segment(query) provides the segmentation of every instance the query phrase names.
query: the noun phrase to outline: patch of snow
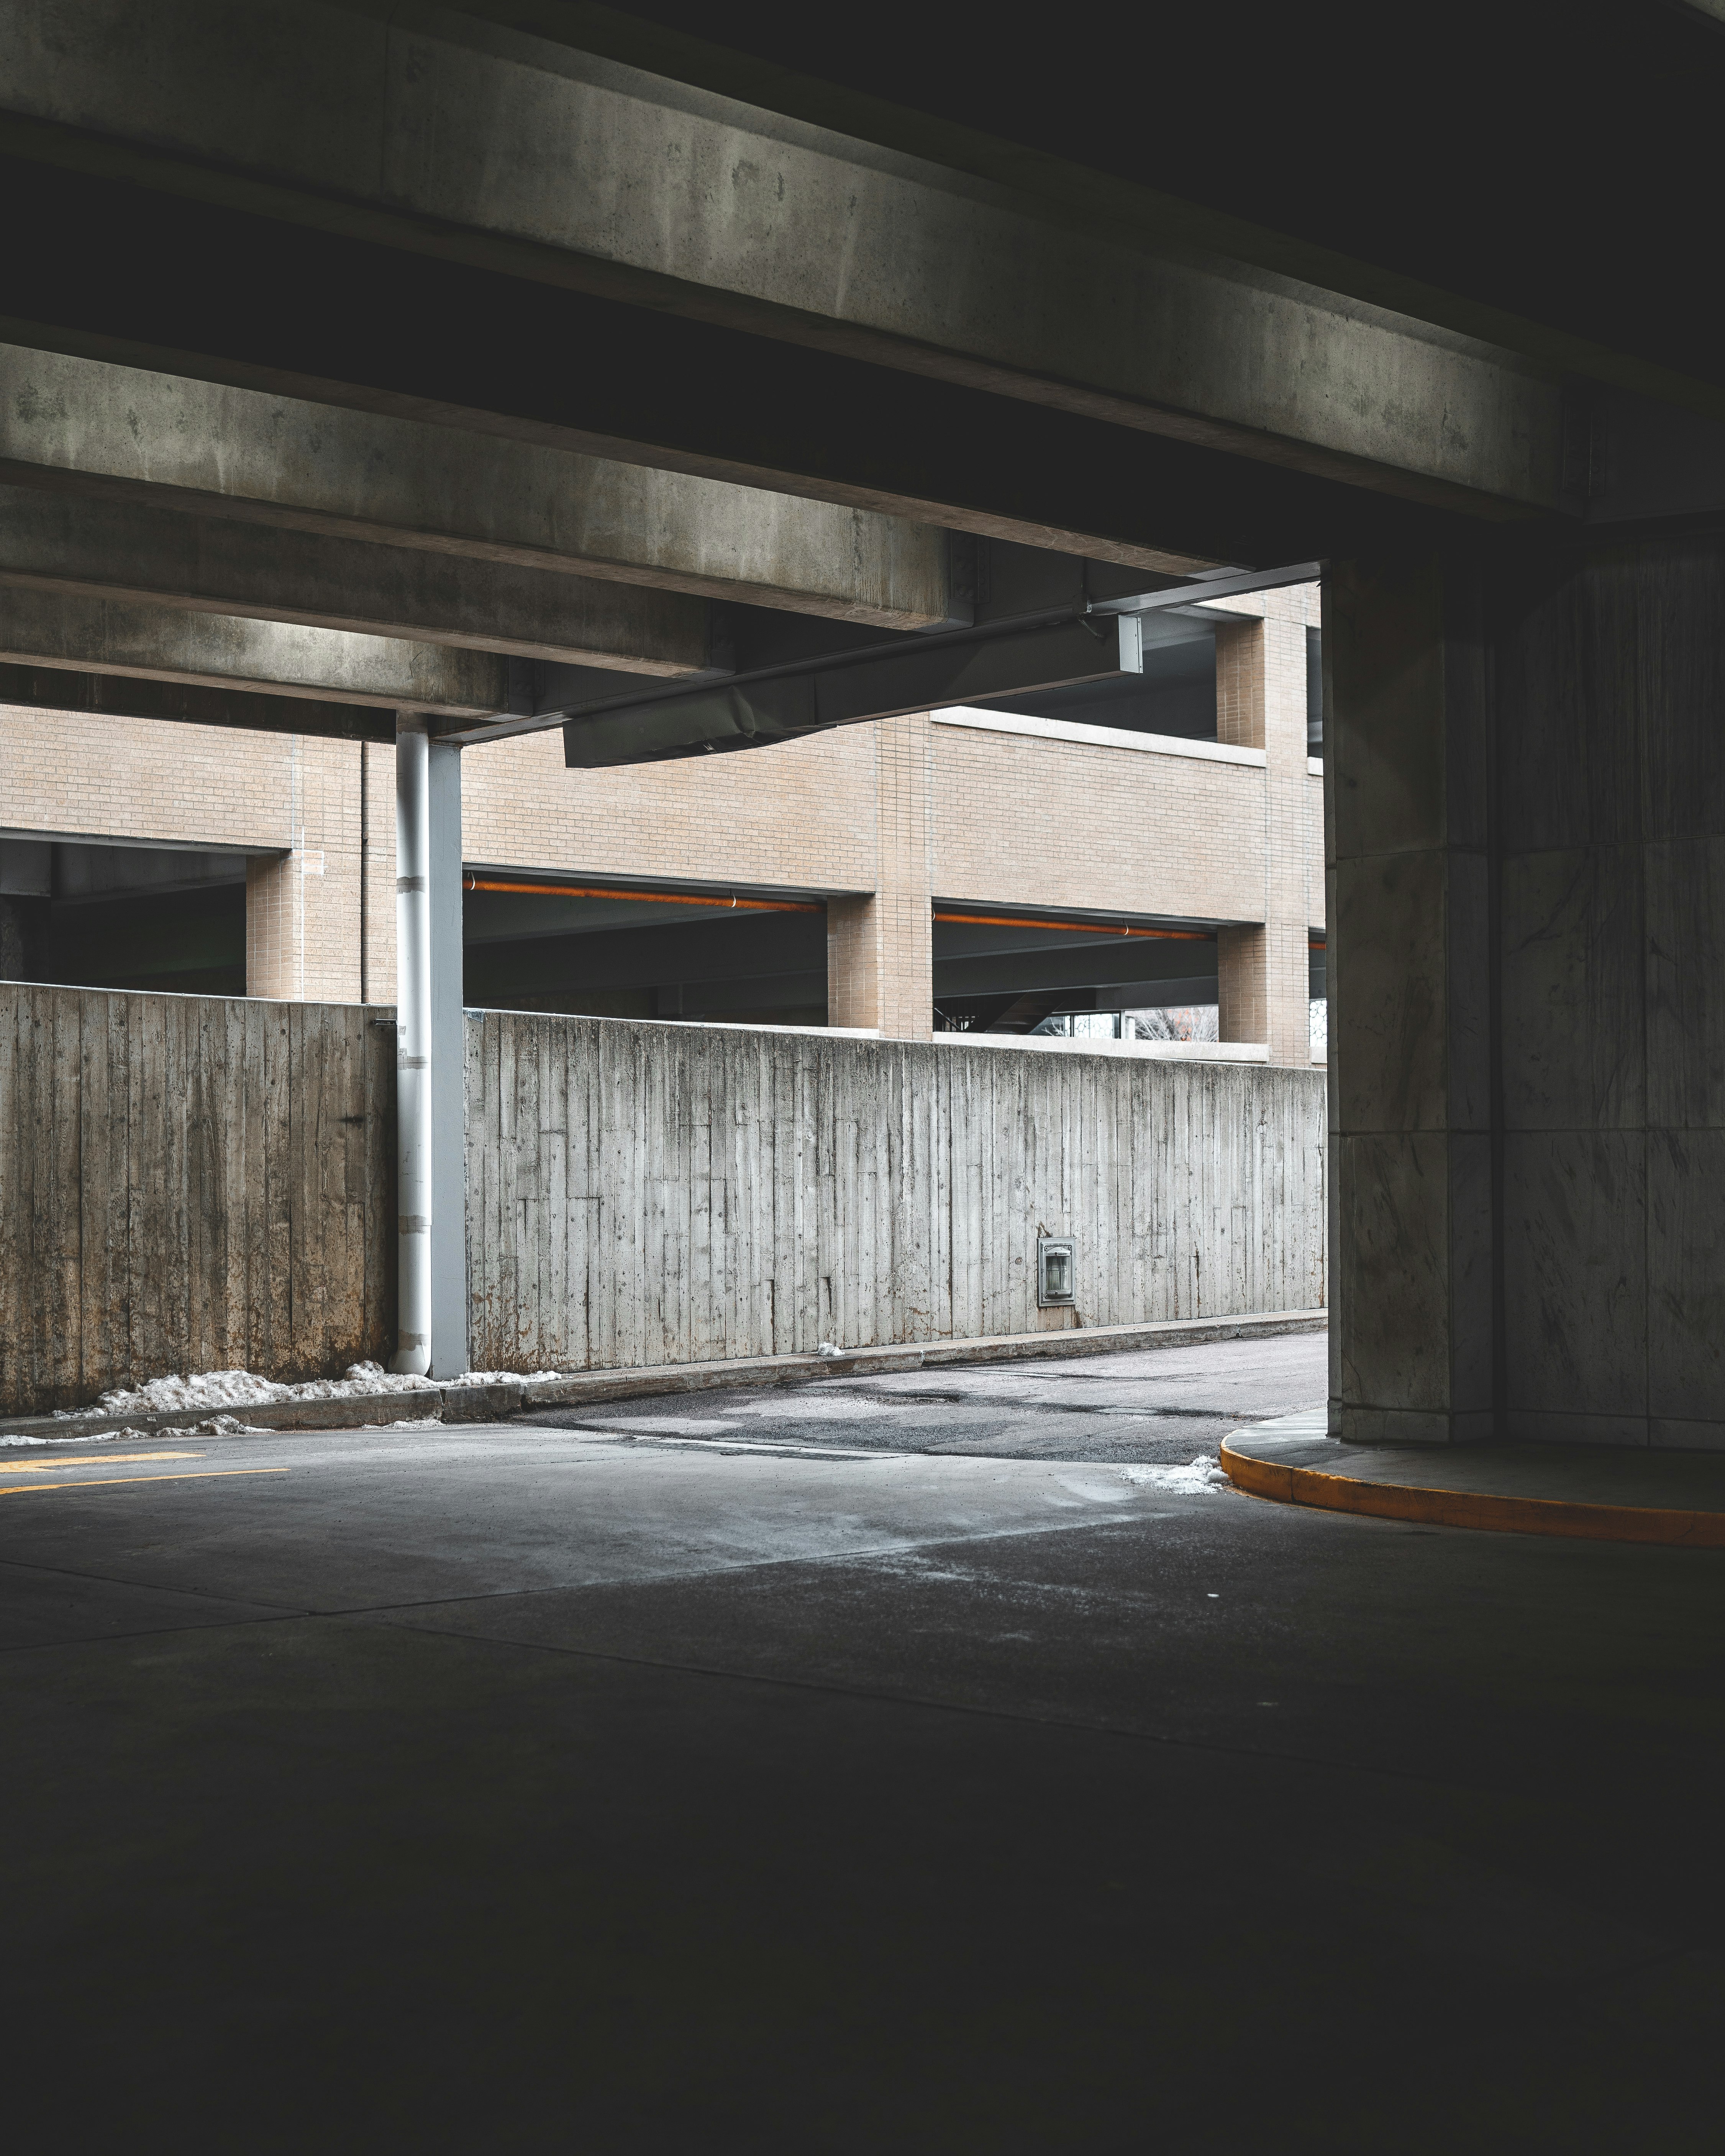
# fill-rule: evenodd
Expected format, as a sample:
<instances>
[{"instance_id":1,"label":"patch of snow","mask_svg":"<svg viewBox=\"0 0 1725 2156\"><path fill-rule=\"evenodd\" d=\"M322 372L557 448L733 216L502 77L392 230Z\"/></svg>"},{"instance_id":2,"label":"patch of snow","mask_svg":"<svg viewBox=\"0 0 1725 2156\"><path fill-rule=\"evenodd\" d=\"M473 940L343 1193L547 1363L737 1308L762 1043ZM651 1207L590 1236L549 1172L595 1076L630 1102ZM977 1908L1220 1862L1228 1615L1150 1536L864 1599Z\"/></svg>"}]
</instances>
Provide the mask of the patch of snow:
<instances>
[{"instance_id":1,"label":"patch of snow","mask_svg":"<svg viewBox=\"0 0 1725 2156\"><path fill-rule=\"evenodd\" d=\"M109 1443L129 1440L143 1441L150 1434L136 1429L124 1428L80 1435L73 1433L52 1437L13 1435L0 1436L0 1446L25 1447L73 1443Z\"/></svg>"},{"instance_id":2,"label":"patch of snow","mask_svg":"<svg viewBox=\"0 0 1725 2156\"><path fill-rule=\"evenodd\" d=\"M1187 1465L1165 1467L1134 1464L1119 1465L1116 1470L1127 1481L1180 1494L1200 1494L1212 1491L1233 1491L1234 1486L1215 1455L1200 1455Z\"/></svg>"},{"instance_id":3,"label":"patch of snow","mask_svg":"<svg viewBox=\"0 0 1725 2156\"><path fill-rule=\"evenodd\" d=\"M559 1378L567 1373L556 1370L540 1370L532 1372L493 1371L488 1372L470 1371L454 1378L439 1381L449 1386L470 1386L494 1383L515 1383Z\"/></svg>"},{"instance_id":4,"label":"patch of snow","mask_svg":"<svg viewBox=\"0 0 1725 2156\"><path fill-rule=\"evenodd\" d=\"M280 1434L267 1426L252 1425L228 1414L220 1414L190 1425L177 1425L158 1431L157 1435L164 1436L227 1435L249 1434L275 1435Z\"/></svg>"},{"instance_id":5,"label":"patch of snow","mask_svg":"<svg viewBox=\"0 0 1725 2156\"><path fill-rule=\"evenodd\" d=\"M93 1409L60 1412L56 1419L71 1420L92 1414L188 1412L314 1399L334 1399L373 1393L436 1389L429 1378L387 1373L373 1362L351 1365L341 1379L315 1380L296 1384L280 1383L243 1369L156 1378L134 1389L118 1388L104 1394Z\"/></svg>"},{"instance_id":6,"label":"patch of snow","mask_svg":"<svg viewBox=\"0 0 1725 2156\"><path fill-rule=\"evenodd\" d=\"M586 1418L583 1427L622 1435L699 1435L717 1434L734 1434L732 1426L725 1422L709 1419L666 1416L608 1419Z\"/></svg>"},{"instance_id":7,"label":"patch of snow","mask_svg":"<svg viewBox=\"0 0 1725 2156\"><path fill-rule=\"evenodd\" d=\"M426 1377L392 1373L372 1361L350 1365L341 1378L309 1381L295 1384L279 1383L242 1369L157 1378L135 1389L116 1389L102 1395L95 1407L77 1411L58 1410L56 1419L72 1420L97 1414L162 1413L310 1399L336 1399L369 1394L436 1390L441 1383L459 1386L554 1378L566 1373L556 1370L468 1372L452 1380L435 1381Z\"/></svg>"},{"instance_id":8,"label":"patch of snow","mask_svg":"<svg viewBox=\"0 0 1725 2156\"><path fill-rule=\"evenodd\" d=\"M750 1415L788 1421L825 1420L844 1421L885 1420L916 1416L922 1411L921 1403L886 1401L831 1393L824 1389L810 1387L727 1408L724 1412L732 1416Z\"/></svg>"}]
</instances>

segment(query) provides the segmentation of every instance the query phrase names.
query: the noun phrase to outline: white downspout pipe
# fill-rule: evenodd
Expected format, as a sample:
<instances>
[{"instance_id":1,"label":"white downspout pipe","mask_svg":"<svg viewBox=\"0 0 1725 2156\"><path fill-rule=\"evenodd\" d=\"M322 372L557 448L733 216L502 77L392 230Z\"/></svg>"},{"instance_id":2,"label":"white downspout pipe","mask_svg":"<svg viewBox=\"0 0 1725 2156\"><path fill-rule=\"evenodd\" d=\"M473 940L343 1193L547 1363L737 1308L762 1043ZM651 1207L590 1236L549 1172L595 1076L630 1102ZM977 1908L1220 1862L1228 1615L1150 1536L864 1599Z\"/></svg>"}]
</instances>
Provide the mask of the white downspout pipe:
<instances>
[{"instance_id":1,"label":"white downspout pipe","mask_svg":"<svg viewBox=\"0 0 1725 2156\"><path fill-rule=\"evenodd\" d=\"M429 743L424 717L404 713L398 715L396 752L397 863L397 1086L398 1243L398 1347L390 1368L399 1374L427 1375L430 1370L432 1326L431 988L431 927L429 889Z\"/></svg>"}]
</instances>

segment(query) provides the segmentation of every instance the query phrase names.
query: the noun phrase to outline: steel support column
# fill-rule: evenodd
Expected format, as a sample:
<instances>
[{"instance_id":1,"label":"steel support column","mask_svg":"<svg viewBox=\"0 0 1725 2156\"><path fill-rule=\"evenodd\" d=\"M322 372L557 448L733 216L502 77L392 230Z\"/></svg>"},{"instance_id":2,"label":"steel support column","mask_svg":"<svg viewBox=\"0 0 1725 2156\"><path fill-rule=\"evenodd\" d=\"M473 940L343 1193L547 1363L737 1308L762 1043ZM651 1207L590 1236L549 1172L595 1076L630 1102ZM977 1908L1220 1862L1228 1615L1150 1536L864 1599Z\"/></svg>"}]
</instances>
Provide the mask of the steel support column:
<instances>
[{"instance_id":1,"label":"steel support column","mask_svg":"<svg viewBox=\"0 0 1725 2156\"><path fill-rule=\"evenodd\" d=\"M423 716L403 713L397 722L398 888L398 1131L399 1242L398 1371L448 1378L467 1368L460 776L459 748L429 738Z\"/></svg>"}]
</instances>

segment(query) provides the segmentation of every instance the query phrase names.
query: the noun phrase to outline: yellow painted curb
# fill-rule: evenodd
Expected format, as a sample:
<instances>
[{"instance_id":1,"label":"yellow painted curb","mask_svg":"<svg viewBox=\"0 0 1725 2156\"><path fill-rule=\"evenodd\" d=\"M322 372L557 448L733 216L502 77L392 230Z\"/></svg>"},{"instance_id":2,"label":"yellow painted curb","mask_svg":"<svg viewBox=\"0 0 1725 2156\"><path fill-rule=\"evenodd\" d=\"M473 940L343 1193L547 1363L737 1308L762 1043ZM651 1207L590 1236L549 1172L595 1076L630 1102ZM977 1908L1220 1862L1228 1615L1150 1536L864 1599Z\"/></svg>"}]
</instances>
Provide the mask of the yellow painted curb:
<instances>
[{"instance_id":1,"label":"yellow painted curb","mask_svg":"<svg viewBox=\"0 0 1725 2156\"><path fill-rule=\"evenodd\" d=\"M1725 1512L1585 1503L1384 1483L1269 1461L1235 1451L1225 1440L1220 1449L1220 1463L1239 1490L1277 1502L1423 1523L1481 1530L1697 1548L1725 1548Z\"/></svg>"}]
</instances>

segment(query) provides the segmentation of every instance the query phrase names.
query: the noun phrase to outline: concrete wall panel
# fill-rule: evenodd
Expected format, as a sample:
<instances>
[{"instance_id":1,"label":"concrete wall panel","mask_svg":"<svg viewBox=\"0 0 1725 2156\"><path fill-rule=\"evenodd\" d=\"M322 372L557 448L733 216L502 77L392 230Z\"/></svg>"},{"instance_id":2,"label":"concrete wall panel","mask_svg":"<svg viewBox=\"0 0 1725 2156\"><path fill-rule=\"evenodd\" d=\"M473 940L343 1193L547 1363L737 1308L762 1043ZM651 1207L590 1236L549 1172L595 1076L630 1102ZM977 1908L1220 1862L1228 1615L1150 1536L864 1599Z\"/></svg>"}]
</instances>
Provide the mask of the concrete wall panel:
<instances>
[{"instance_id":1,"label":"concrete wall panel","mask_svg":"<svg viewBox=\"0 0 1725 2156\"><path fill-rule=\"evenodd\" d=\"M1073 1315L1035 1306L1038 1235L1077 1237L1080 1322L1099 1324L1322 1306L1325 1294L1323 1078L1317 1073L488 1012L466 1021L471 1358L480 1368L624 1366L1064 1327ZM393 1329L393 1029L363 1007L87 991L0 983L0 1413L84 1406L108 1388L171 1373L245 1366L281 1380L328 1375L384 1352Z\"/></svg>"},{"instance_id":2,"label":"concrete wall panel","mask_svg":"<svg viewBox=\"0 0 1725 2156\"><path fill-rule=\"evenodd\" d=\"M1507 1134L1504 1143L1504 1210L1506 1241L1505 1331L1508 1411L1582 1417L1645 1414L1647 1379L1646 1308L1645 1139L1642 1132L1559 1131ZM1645 1443L1645 1429L1638 1429L1620 1441Z\"/></svg>"},{"instance_id":3,"label":"concrete wall panel","mask_svg":"<svg viewBox=\"0 0 1725 2156\"><path fill-rule=\"evenodd\" d=\"M1074 1234L1079 1243L1079 1315L1086 1325L1320 1306L1324 1296L1323 1078L1314 1073L487 1012L470 1018L468 1096L472 1353L479 1367L600 1367L652 1363L1035 1330L1072 1322L1066 1312L1036 1309L1034 1270L1039 1233Z\"/></svg>"},{"instance_id":4,"label":"concrete wall panel","mask_svg":"<svg viewBox=\"0 0 1725 2156\"><path fill-rule=\"evenodd\" d=\"M1645 850L1647 1115L1651 1125L1677 1129L1725 1128L1725 1001L1717 955L1725 951L1725 837L1651 842Z\"/></svg>"},{"instance_id":5,"label":"concrete wall panel","mask_svg":"<svg viewBox=\"0 0 1725 2156\"><path fill-rule=\"evenodd\" d=\"M1602 542L1585 554L1517 564L1496 601L1503 1162L1503 1435L1584 1441L1717 1445L1725 1441L1716 1222L1721 1199L1717 1135L1725 1120L1725 1001L1718 988L1725 904L1725 783L1717 746L1725 696L1725 555L1716 536Z\"/></svg>"},{"instance_id":6,"label":"concrete wall panel","mask_svg":"<svg viewBox=\"0 0 1725 2156\"><path fill-rule=\"evenodd\" d=\"M1725 1445L1725 1130L1650 1132L1647 1157L1648 1409L1656 1424L1665 1416L1716 1424L1712 1442Z\"/></svg>"},{"instance_id":7,"label":"concrete wall panel","mask_svg":"<svg viewBox=\"0 0 1725 2156\"><path fill-rule=\"evenodd\" d=\"M1641 855L1637 849L1615 846L1511 856L1502 872L1502 978L1504 1120L1509 1128L1639 1127L1645 1119L1644 946Z\"/></svg>"},{"instance_id":8,"label":"concrete wall panel","mask_svg":"<svg viewBox=\"0 0 1725 2156\"><path fill-rule=\"evenodd\" d=\"M99 992L0 983L0 1411L16 1413L82 1405L108 1388L174 1372L246 1367L280 1380L321 1377L385 1351L393 1332L393 1029L367 1023L374 1014L353 1007Z\"/></svg>"}]
</instances>

